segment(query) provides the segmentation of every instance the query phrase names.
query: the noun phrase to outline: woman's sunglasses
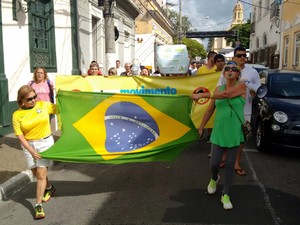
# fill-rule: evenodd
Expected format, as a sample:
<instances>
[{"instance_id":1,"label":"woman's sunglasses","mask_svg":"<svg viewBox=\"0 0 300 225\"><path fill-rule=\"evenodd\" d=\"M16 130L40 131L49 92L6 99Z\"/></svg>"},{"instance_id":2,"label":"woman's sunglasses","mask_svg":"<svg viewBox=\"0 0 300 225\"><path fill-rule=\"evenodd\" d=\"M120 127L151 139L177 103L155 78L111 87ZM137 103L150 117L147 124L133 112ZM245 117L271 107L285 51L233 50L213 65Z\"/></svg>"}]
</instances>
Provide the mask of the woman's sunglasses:
<instances>
[{"instance_id":1,"label":"woman's sunglasses","mask_svg":"<svg viewBox=\"0 0 300 225\"><path fill-rule=\"evenodd\" d=\"M228 71L232 70L233 72L237 72L240 70L236 67L234 67L226 66L225 68L224 66L224 71Z\"/></svg>"},{"instance_id":2,"label":"woman's sunglasses","mask_svg":"<svg viewBox=\"0 0 300 225\"><path fill-rule=\"evenodd\" d=\"M29 98L24 99L27 101L28 102L29 102L36 99L37 97L37 95L34 96Z\"/></svg>"}]
</instances>

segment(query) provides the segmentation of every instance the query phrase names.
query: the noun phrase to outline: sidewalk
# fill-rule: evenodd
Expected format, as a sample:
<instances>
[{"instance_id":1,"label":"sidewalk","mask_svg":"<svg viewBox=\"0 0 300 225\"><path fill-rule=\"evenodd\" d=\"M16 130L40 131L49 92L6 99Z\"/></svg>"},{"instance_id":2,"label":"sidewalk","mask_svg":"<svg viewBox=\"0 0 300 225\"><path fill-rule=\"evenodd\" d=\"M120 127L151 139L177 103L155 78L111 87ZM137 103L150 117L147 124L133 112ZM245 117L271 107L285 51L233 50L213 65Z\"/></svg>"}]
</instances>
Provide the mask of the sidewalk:
<instances>
[{"instance_id":1,"label":"sidewalk","mask_svg":"<svg viewBox=\"0 0 300 225\"><path fill-rule=\"evenodd\" d=\"M2 137L0 137L0 201L4 200L10 195L16 192L21 189L25 186L29 184L33 179L31 171L27 169L26 163L19 141L13 133ZM53 133L55 141L60 136L60 132L58 131Z\"/></svg>"}]
</instances>

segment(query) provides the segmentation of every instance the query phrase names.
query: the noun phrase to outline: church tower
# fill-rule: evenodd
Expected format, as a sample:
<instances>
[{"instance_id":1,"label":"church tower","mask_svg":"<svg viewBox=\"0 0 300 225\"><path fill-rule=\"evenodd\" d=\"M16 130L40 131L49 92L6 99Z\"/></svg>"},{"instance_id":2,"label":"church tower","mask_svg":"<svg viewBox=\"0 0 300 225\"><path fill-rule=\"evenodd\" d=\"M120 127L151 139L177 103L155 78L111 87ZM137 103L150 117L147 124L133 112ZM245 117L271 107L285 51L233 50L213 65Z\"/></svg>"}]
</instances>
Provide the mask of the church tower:
<instances>
[{"instance_id":1,"label":"church tower","mask_svg":"<svg viewBox=\"0 0 300 225\"><path fill-rule=\"evenodd\" d=\"M241 2L239 1L238 0L233 10L233 18L232 22L231 27L233 27L239 24L242 24L244 19L243 10L243 6Z\"/></svg>"},{"instance_id":2,"label":"church tower","mask_svg":"<svg viewBox=\"0 0 300 225\"><path fill-rule=\"evenodd\" d=\"M233 14L232 22L231 24L229 29L228 27L228 30L235 26L243 23L244 18L243 7L242 3L238 0L233 9ZM225 54L227 51L228 50L232 49L231 44L232 43L227 44L225 38L221 37L217 37L219 38L213 38L212 49L210 49L219 53Z\"/></svg>"}]
</instances>

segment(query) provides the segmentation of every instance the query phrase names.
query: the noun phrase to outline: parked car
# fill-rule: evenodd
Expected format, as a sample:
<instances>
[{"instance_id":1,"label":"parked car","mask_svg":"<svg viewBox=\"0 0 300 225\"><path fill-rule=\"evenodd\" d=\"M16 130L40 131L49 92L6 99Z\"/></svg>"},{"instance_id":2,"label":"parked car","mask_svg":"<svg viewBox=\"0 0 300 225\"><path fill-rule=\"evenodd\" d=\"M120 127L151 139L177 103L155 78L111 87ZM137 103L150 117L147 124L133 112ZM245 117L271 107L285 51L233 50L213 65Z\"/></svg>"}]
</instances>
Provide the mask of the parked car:
<instances>
[{"instance_id":1,"label":"parked car","mask_svg":"<svg viewBox=\"0 0 300 225\"><path fill-rule=\"evenodd\" d=\"M252 64L248 63L245 65L250 66L255 69L256 69L258 73L264 70L266 70L270 69L270 68L260 64Z\"/></svg>"},{"instance_id":2,"label":"parked car","mask_svg":"<svg viewBox=\"0 0 300 225\"><path fill-rule=\"evenodd\" d=\"M258 90L258 95L262 98L255 97L253 104L253 109L251 121L254 130L257 150L263 150L270 146L277 146L283 148L289 148L300 149L300 72L279 70L266 70L261 72L260 71L261 80L264 80L265 90Z\"/></svg>"}]
</instances>

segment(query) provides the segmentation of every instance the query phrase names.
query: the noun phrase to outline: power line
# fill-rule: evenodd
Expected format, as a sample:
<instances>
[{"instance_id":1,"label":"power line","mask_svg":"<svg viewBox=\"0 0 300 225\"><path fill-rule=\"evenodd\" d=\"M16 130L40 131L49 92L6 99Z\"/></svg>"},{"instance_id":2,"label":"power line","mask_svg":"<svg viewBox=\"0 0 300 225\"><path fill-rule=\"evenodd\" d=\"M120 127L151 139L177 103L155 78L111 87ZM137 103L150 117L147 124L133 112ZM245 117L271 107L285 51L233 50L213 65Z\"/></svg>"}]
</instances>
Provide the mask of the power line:
<instances>
[{"instance_id":1,"label":"power line","mask_svg":"<svg viewBox=\"0 0 300 225\"><path fill-rule=\"evenodd\" d=\"M242 0L239 1L241 2L248 5L260 8L271 10L269 7L265 7L250 3L246 2Z\"/></svg>"}]
</instances>

